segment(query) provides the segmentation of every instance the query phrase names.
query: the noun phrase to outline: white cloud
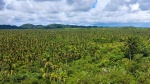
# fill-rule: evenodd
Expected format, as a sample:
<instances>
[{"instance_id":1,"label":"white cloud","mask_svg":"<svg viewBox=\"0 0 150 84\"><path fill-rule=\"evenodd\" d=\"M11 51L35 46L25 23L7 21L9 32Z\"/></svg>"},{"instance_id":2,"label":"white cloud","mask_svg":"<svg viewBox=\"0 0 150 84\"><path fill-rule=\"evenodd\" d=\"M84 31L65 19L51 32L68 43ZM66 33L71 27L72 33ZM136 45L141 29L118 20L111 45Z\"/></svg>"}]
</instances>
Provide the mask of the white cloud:
<instances>
[{"instance_id":1,"label":"white cloud","mask_svg":"<svg viewBox=\"0 0 150 84\"><path fill-rule=\"evenodd\" d=\"M0 3L0 24L13 24L20 25L25 23L42 24L56 23L71 24L87 25L104 22L129 22L150 22L150 11L149 4L150 6L150 1L142 0L1 0ZM94 8L93 6L94 4Z\"/></svg>"},{"instance_id":2,"label":"white cloud","mask_svg":"<svg viewBox=\"0 0 150 84\"><path fill-rule=\"evenodd\" d=\"M140 9L139 6L139 4L137 3L135 4L130 5L131 11L136 11Z\"/></svg>"},{"instance_id":3,"label":"white cloud","mask_svg":"<svg viewBox=\"0 0 150 84\"><path fill-rule=\"evenodd\" d=\"M125 5L122 6L118 9L123 12L125 12L129 10L129 8Z\"/></svg>"}]
</instances>

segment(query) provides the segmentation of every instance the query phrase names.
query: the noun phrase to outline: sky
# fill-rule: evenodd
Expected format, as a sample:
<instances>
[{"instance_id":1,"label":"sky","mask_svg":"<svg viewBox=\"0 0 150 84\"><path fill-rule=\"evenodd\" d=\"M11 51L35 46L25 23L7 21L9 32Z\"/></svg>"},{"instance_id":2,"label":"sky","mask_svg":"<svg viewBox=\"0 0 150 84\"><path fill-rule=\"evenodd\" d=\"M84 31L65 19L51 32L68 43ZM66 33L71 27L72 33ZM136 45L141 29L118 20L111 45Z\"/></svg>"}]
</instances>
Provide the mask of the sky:
<instances>
[{"instance_id":1,"label":"sky","mask_svg":"<svg viewBox=\"0 0 150 84\"><path fill-rule=\"evenodd\" d=\"M150 0L0 0L0 24L20 25L27 23L38 24L46 25L49 24L54 24L54 23L58 24L62 24L81 25L108 25L113 25L111 26L120 25L139 26L149 26L150 28Z\"/></svg>"}]
</instances>

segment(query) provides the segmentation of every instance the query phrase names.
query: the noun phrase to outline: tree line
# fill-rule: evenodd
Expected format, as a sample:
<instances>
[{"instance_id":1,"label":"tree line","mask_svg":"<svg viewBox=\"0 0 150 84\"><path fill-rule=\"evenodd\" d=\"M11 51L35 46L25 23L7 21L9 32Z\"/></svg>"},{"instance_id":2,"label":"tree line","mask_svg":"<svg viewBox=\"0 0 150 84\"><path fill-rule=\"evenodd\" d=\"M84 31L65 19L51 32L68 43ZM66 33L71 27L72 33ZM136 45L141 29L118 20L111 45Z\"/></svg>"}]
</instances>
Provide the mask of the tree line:
<instances>
[{"instance_id":1,"label":"tree line","mask_svg":"<svg viewBox=\"0 0 150 84\"><path fill-rule=\"evenodd\" d=\"M70 25L58 24L54 24L44 25L40 25L28 24L24 24L20 26L12 25L0 25L0 29L50 29L63 28L95 28L99 26L84 26L74 25Z\"/></svg>"}]
</instances>

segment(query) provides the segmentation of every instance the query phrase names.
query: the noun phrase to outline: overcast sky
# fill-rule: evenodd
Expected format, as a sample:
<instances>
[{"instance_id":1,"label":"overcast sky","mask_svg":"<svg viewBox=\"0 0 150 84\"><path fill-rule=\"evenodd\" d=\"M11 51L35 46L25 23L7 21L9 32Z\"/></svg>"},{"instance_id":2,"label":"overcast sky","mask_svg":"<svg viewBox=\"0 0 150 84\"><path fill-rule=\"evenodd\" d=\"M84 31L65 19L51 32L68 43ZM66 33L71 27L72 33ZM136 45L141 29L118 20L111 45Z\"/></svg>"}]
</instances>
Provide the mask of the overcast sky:
<instances>
[{"instance_id":1,"label":"overcast sky","mask_svg":"<svg viewBox=\"0 0 150 84\"><path fill-rule=\"evenodd\" d=\"M97 25L101 23L145 23L150 22L150 0L0 0L0 24L5 24L20 25L25 23L40 24L45 24L43 25L55 23L65 24L69 24L88 25Z\"/></svg>"}]
</instances>

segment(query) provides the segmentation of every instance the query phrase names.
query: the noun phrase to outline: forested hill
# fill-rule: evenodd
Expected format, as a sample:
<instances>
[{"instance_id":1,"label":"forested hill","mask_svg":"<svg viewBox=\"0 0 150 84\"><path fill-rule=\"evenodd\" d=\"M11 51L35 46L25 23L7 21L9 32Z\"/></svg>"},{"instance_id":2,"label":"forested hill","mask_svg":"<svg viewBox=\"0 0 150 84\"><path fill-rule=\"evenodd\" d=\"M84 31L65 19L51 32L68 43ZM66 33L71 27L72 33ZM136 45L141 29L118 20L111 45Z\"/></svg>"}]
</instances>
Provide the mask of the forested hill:
<instances>
[{"instance_id":1,"label":"forested hill","mask_svg":"<svg viewBox=\"0 0 150 84\"><path fill-rule=\"evenodd\" d=\"M10 25L0 25L0 29L49 29L62 28L94 28L99 26L85 26L71 25L57 24L41 25L37 25L29 24L24 24L20 26Z\"/></svg>"},{"instance_id":2,"label":"forested hill","mask_svg":"<svg viewBox=\"0 0 150 84\"><path fill-rule=\"evenodd\" d=\"M20 27L12 25L0 25L0 29L20 29Z\"/></svg>"}]
</instances>

